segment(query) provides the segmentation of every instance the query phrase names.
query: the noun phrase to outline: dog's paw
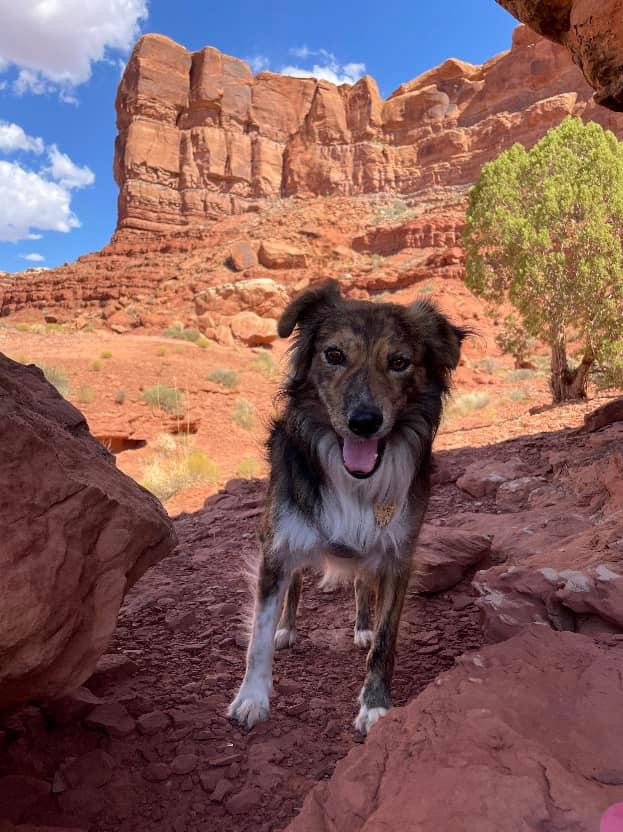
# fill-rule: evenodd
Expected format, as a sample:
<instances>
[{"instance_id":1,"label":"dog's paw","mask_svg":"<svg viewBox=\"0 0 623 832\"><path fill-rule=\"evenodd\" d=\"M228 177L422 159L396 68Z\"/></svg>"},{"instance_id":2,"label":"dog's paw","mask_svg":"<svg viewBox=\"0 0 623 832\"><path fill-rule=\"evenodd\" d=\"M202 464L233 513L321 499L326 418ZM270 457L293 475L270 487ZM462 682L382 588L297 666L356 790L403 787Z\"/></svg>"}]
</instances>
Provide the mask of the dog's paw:
<instances>
[{"instance_id":1,"label":"dog's paw","mask_svg":"<svg viewBox=\"0 0 623 832\"><path fill-rule=\"evenodd\" d=\"M373 640L374 634L372 630L361 630L355 629L354 634L354 644L358 647L367 649L371 647Z\"/></svg>"},{"instance_id":2,"label":"dog's paw","mask_svg":"<svg viewBox=\"0 0 623 832\"><path fill-rule=\"evenodd\" d=\"M388 709L383 707L368 708L366 705L362 705L353 725L357 731L364 736L368 734L370 730L379 720L381 718L387 714Z\"/></svg>"},{"instance_id":3,"label":"dog's paw","mask_svg":"<svg viewBox=\"0 0 623 832\"><path fill-rule=\"evenodd\" d=\"M285 648L291 647L295 644L297 637L297 631L293 628L278 628L274 637L274 645L276 650L281 650Z\"/></svg>"},{"instance_id":4,"label":"dog's paw","mask_svg":"<svg viewBox=\"0 0 623 832\"><path fill-rule=\"evenodd\" d=\"M257 723L268 719L270 712L270 707L268 693L266 692L253 691L242 688L228 708L228 717L235 720L241 725L251 729Z\"/></svg>"}]
</instances>

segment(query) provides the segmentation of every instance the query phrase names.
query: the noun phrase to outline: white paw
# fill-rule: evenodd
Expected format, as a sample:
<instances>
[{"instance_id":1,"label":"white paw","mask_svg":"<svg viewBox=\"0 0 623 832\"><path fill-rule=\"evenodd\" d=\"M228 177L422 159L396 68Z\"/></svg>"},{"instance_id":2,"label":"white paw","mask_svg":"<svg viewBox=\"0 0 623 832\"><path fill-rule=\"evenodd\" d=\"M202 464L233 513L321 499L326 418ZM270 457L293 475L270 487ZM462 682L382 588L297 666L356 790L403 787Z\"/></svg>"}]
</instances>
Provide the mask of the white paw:
<instances>
[{"instance_id":1,"label":"white paw","mask_svg":"<svg viewBox=\"0 0 623 832\"><path fill-rule=\"evenodd\" d=\"M297 637L297 633L296 629L284 628L279 628L276 632L274 638L274 645L276 650L280 650L294 645Z\"/></svg>"},{"instance_id":2,"label":"white paw","mask_svg":"<svg viewBox=\"0 0 623 832\"><path fill-rule=\"evenodd\" d=\"M357 647L364 648L368 648L372 645L374 634L372 630L361 630L355 629L354 634L354 643Z\"/></svg>"},{"instance_id":3,"label":"white paw","mask_svg":"<svg viewBox=\"0 0 623 832\"><path fill-rule=\"evenodd\" d=\"M355 729L360 733L364 735L368 734L370 730L379 720L381 718L387 714L388 710L383 707L369 708L364 705L362 705L354 723Z\"/></svg>"},{"instance_id":4,"label":"white paw","mask_svg":"<svg viewBox=\"0 0 623 832\"><path fill-rule=\"evenodd\" d=\"M247 728L251 728L258 722L263 721L268 719L270 711L269 697L267 691L250 689L243 686L236 697L230 705L228 709L228 716Z\"/></svg>"}]
</instances>

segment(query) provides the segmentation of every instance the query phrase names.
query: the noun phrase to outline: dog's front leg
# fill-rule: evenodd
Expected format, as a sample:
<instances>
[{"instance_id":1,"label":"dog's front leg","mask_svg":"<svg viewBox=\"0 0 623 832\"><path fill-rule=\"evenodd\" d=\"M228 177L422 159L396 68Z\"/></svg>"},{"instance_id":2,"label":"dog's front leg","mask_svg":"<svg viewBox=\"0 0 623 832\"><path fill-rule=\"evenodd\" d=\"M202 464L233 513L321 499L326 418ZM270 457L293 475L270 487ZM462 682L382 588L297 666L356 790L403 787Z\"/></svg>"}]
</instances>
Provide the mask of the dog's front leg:
<instances>
[{"instance_id":1,"label":"dog's front leg","mask_svg":"<svg viewBox=\"0 0 623 832\"><path fill-rule=\"evenodd\" d=\"M272 691L272 669L275 631L281 610L285 592L290 576L283 563L265 549L260 566L252 632L247 655L245 676L237 695L228 709L228 715L250 728L259 721L267 719L270 711L269 698Z\"/></svg>"},{"instance_id":2,"label":"dog's front leg","mask_svg":"<svg viewBox=\"0 0 623 832\"><path fill-rule=\"evenodd\" d=\"M406 564L397 571L380 575L377 586L377 618L372 645L367 658L367 675L359 698L360 708L354 727L362 734L367 734L370 729L390 708L390 689L393 672L395 648L401 613L409 580L410 564Z\"/></svg>"}]
</instances>

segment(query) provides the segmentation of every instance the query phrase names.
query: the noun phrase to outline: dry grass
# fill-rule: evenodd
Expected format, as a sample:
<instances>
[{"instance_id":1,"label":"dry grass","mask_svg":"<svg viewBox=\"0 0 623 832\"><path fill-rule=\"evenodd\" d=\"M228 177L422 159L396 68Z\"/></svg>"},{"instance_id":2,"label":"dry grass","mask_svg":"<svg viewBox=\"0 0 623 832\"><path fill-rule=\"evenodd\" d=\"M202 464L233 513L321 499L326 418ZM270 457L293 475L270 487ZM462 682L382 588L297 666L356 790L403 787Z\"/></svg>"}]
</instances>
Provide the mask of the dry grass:
<instances>
[{"instance_id":1,"label":"dry grass","mask_svg":"<svg viewBox=\"0 0 623 832\"><path fill-rule=\"evenodd\" d=\"M94 402L96 398L96 391L92 388L88 386L81 386L76 393L76 398L79 403L84 404L90 404Z\"/></svg>"},{"instance_id":2,"label":"dry grass","mask_svg":"<svg viewBox=\"0 0 623 832\"><path fill-rule=\"evenodd\" d=\"M237 476L243 479L254 479L260 476L261 468L261 464L256 458L250 455L246 455L241 461L236 471Z\"/></svg>"},{"instance_id":3,"label":"dry grass","mask_svg":"<svg viewBox=\"0 0 623 832\"><path fill-rule=\"evenodd\" d=\"M489 394L483 391L470 391L452 398L447 409L447 414L449 417L457 415L462 416L484 409L490 404L491 400Z\"/></svg>"},{"instance_id":4,"label":"dry grass","mask_svg":"<svg viewBox=\"0 0 623 832\"><path fill-rule=\"evenodd\" d=\"M219 471L217 463L206 455L202 450L190 447L185 442L179 443L167 435L161 435L156 441L156 455L146 464L142 479L143 486L161 500L166 501L185 489L197 484L213 484L218 481Z\"/></svg>"},{"instance_id":5,"label":"dry grass","mask_svg":"<svg viewBox=\"0 0 623 832\"><path fill-rule=\"evenodd\" d=\"M65 373L61 368L45 365L38 365L41 370L42 370L47 381L56 388L60 395L67 399L70 391L70 385Z\"/></svg>"},{"instance_id":6,"label":"dry grass","mask_svg":"<svg viewBox=\"0 0 623 832\"><path fill-rule=\"evenodd\" d=\"M255 421L255 415L253 406L251 402L245 399L238 399L232 412L232 420L238 425L246 430L250 430L253 428Z\"/></svg>"}]
</instances>

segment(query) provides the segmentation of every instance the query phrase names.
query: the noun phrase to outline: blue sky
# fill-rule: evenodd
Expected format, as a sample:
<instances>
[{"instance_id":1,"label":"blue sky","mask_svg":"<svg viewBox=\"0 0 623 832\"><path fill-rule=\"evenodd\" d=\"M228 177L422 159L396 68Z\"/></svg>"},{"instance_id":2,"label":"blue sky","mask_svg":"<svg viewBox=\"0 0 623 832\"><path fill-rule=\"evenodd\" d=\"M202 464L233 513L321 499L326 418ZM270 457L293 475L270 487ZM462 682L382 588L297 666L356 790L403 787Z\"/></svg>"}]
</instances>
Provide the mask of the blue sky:
<instances>
[{"instance_id":1,"label":"blue sky","mask_svg":"<svg viewBox=\"0 0 623 832\"><path fill-rule=\"evenodd\" d=\"M20 271L30 266L54 266L106 245L115 227L117 190L111 173L115 128L114 98L122 67L133 42L142 32L164 33L193 50L209 45L252 62L255 67L352 81L365 72L375 77L383 95L450 56L478 63L509 47L515 20L491 0L386 1L381 7L365 0L301 4L283 0L261 3L239 0L215 4L200 0L63 0L47 3L40 0L0 0L0 271Z\"/></svg>"}]
</instances>

